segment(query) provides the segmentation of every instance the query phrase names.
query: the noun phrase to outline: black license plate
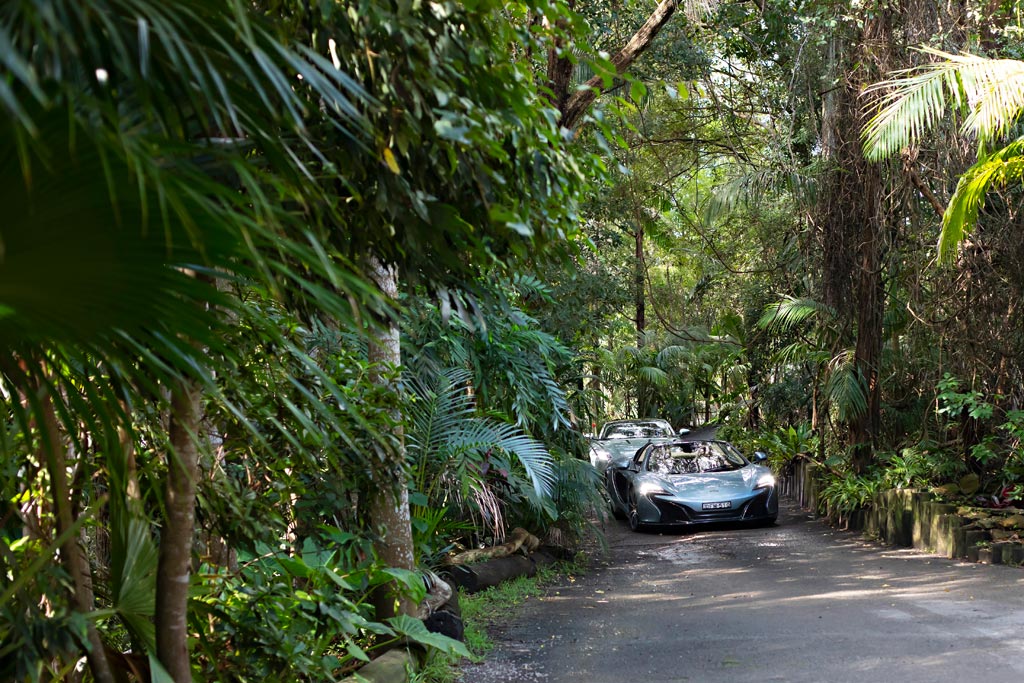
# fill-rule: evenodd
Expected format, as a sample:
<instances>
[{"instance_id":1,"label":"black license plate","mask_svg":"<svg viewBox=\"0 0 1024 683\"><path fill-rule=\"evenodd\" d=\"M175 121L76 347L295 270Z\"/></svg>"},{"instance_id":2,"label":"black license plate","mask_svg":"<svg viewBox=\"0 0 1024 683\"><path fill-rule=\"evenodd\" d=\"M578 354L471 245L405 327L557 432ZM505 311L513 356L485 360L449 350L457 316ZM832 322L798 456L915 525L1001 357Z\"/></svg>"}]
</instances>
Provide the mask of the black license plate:
<instances>
[{"instance_id":1,"label":"black license plate","mask_svg":"<svg viewBox=\"0 0 1024 683\"><path fill-rule=\"evenodd\" d=\"M707 510L727 509L731 508L731 501L726 501L722 502L708 502L702 503L702 509Z\"/></svg>"}]
</instances>

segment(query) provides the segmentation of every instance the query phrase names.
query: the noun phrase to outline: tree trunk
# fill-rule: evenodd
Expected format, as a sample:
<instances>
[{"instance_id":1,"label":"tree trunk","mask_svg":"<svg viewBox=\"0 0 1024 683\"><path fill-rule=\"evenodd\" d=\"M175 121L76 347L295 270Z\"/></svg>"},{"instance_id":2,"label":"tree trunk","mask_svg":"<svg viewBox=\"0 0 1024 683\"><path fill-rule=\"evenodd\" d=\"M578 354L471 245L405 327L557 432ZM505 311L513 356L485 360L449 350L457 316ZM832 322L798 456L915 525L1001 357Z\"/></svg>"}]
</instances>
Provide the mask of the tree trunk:
<instances>
[{"instance_id":1,"label":"tree trunk","mask_svg":"<svg viewBox=\"0 0 1024 683\"><path fill-rule=\"evenodd\" d=\"M875 82L887 72L888 51L892 49L889 11L874 10L863 18L863 27L852 42L858 47L845 52L843 37L836 34L830 44L830 69L842 78L839 85L826 95L821 133L823 152L834 168L826 177L817 211L823 238L823 293L825 302L835 308L842 324L843 346L852 343L855 349L855 364L866 399L866 411L847 421L847 440L852 448L851 464L856 472L863 472L874 460L874 447L879 436L881 402L879 381L885 300L881 271L885 206L885 190L881 164L866 162L861 150L860 132L864 122L863 105L858 95L868 83Z\"/></svg>"},{"instance_id":2,"label":"tree trunk","mask_svg":"<svg viewBox=\"0 0 1024 683\"><path fill-rule=\"evenodd\" d=\"M878 169L869 167L864 174L864 197L873 199L871 203L877 214L868 218L863 224L858 262L858 282L857 339L855 353L855 363L866 393L867 411L851 423L849 439L853 448L852 465L855 472L864 473L873 460L881 422L881 395L879 382L883 332L883 317L885 304L881 268L881 225L884 221L881 215L882 184Z\"/></svg>"},{"instance_id":3,"label":"tree trunk","mask_svg":"<svg viewBox=\"0 0 1024 683\"><path fill-rule=\"evenodd\" d=\"M170 447L165 495L165 518L160 537L155 620L158 659L176 683L191 683L192 679L188 643L187 622L192 550L195 522L195 496L199 455L198 434L202 419L202 393L198 383L183 378L172 390L169 430Z\"/></svg>"},{"instance_id":4,"label":"tree trunk","mask_svg":"<svg viewBox=\"0 0 1024 683\"><path fill-rule=\"evenodd\" d=\"M644 228L642 222L637 222L634 234L635 244L635 252L634 293L635 301L637 346L640 348L644 347L646 327L645 288L644 245Z\"/></svg>"},{"instance_id":5,"label":"tree trunk","mask_svg":"<svg viewBox=\"0 0 1024 683\"><path fill-rule=\"evenodd\" d=\"M857 338L855 350L855 363L865 391L867 407L865 413L851 422L849 437L853 449L851 465L856 473L864 473L873 462L881 424L881 394L880 379L885 301L882 273L883 230L886 224L883 180L881 163L869 163L858 155L860 188L856 198L861 204L861 210L853 214L859 217L860 229L855 286L857 306ZM893 48L889 11L876 11L865 18L862 38L860 79L851 84L860 93L865 80L876 80L889 71L889 51ZM851 134L858 141L865 119L861 113ZM864 111L863 103L851 95L852 102L858 111Z\"/></svg>"},{"instance_id":6,"label":"tree trunk","mask_svg":"<svg viewBox=\"0 0 1024 683\"><path fill-rule=\"evenodd\" d=\"M65 568L71 578L74 610L86 616L95 609L95 602L90 565L87 557L79 542L79 535L71 532L74 523L69 482L67 476L67 461L64 444L57 420L52 397L44 387L40 387L38 396L43 410L43 455L51 483L58 536L67 536L60 546L61 558ZM115 679L101 639L93 621L86 619L88 647L87 660L91 672L98 683L115 683Z\"/></svg>"},{"instance_id":7,"label":"tree trunk","mask_svg":"<svg viewBox=\"0 0 1024 683\"><path fill-rule=\"evenodd\" d=\"M366 510L375 538L374 546L379 560L390 567L414 570L415 564L405 462L404 437L400 426L395 433L396 449L386 461L377 463L372 469L373 491L368 497ZM372 335L369 344L369 358L373 382L382 385L390 385L392 376L401 365L400 333L396 322L388 319L380 331ZM376 618L380 620L398 614L415 615L416 604L401 593L393 582L375 593ZM382 293L393 301L398 299L398 276L394 266L386 266L374 258L370 264L371 276ZM395 415L396 423L400 422L400 415Z\"/></svg>"},{"instance_id":8,"label":"tree trunk","mask_svg":"<svg viewBox=\"0 0 1024 683\"><path fill-rule=\"evenodd\" d=\"M572 60L567 56L560 56L560 51L564 48L565 40L559 37L548 52L547 77L552 99L551 104L560 112L565 111L571 89L571 83L574 67ZM571 0L568 4L571 10L575 4L575 0ZM564 28L564 24L559 27Z\"/></svg>"}]
</instances>

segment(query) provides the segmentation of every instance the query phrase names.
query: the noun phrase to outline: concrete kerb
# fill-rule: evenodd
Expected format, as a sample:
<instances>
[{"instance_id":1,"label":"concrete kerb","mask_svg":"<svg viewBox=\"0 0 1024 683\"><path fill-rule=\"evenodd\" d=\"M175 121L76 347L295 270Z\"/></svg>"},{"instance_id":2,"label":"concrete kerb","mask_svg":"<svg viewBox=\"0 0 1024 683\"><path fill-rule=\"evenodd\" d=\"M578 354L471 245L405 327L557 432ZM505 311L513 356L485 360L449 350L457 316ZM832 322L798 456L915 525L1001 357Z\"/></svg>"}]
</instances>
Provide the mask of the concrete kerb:
<instances>
[{"instance_id":1,"label":"concrete kerb","mask_svg":"<svg viewBox=\"0 0 1024 683\"><path fill-rule=\"evenodd\" d=\"M932 492L902 489L882 491L875 496L865 510L832 521L851 531L859 531L888 545L913 548L951 558L994 564L1024 565L1024 542L1019 542L1014 534L1007 534L1000 528L1015 521L1014 515L1021 513L1013 508L1003 510L962 507L938 501ZM802 460L796 461L783 487L800 506L817 514L820 482L817 464Z\"/></svg>"},{"instance_id":2,"label":"concrete kerb","mask_svg":"<svg viewBox=\"0 0 1024 683\"><path fill-rule=\"evenodd\" d=\"M395 648L366 664L356 673L341 680L341 683L400 683L411 680L412 675L419 671L421 666L419 653L415 649Z\"/></svg>"}]
</instances>

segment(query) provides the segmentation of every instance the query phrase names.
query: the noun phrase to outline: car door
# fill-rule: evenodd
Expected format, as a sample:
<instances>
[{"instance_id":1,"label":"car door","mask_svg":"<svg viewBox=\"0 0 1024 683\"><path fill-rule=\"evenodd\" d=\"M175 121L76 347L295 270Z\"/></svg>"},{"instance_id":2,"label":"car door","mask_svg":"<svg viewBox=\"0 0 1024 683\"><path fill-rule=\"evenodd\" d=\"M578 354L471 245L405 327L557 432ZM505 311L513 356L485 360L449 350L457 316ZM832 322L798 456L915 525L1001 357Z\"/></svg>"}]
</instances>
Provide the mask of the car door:
<instances>
[{"instance_id":1,"label":"car door","mask_svg":"<svg viewBox=\"0 0 1024 683\"><path fill-rule=\"evenodd\" d=\"M612 492L619 502L624 508L628 507L629 493L631 485L641 468L651 444L648 443L638 449L625 467L616 468L612 474Z\"/></svg>"}]
</instances>

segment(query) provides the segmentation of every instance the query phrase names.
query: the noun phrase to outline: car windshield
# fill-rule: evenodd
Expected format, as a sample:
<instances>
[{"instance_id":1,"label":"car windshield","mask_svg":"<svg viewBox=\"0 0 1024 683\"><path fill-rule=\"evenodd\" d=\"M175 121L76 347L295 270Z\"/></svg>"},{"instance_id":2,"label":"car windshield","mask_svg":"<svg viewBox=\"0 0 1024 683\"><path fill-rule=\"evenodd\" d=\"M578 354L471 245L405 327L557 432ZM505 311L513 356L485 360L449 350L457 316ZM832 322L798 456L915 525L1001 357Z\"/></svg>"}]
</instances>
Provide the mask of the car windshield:
<instances>
[{"instance_id":1,"label":"car windshield","mask_svg":"<svg viewBox=\"0 0 1024 683\"><path fill-rule=\"evenodd\" d=\"M606 425L600 438L607 439L631 439L654 438L662 438L674 436L670 427L667 423L649 421L637 421L639 422L618 423Z\"/></svg>"},{"instance_id":2,"label":"car windshield","mask_svg":"<svg viewBox=\"0 0 1024 683\"><path fill-rule=\"evenodd\" d=\"M664 475L693 474L730 471L746 466L748 462L735 450L724 443L712 442L696 442L692 443L677 443L652 448L647 464L647 471L654 473Z\"/></svg>"}]
</instances>

